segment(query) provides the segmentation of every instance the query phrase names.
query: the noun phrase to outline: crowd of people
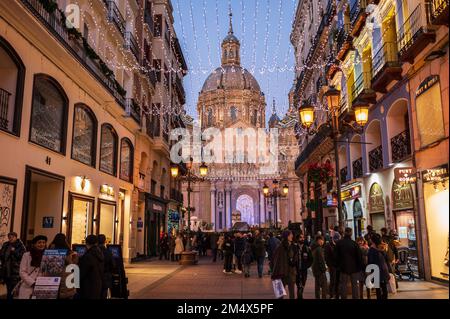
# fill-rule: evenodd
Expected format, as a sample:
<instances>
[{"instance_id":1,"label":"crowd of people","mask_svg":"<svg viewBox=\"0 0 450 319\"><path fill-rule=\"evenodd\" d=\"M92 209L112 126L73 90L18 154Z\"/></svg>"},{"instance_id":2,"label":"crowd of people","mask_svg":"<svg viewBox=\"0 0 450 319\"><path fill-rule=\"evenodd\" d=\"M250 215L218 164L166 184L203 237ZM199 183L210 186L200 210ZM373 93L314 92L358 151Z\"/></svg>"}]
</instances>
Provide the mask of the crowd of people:
<instances>
[{"instance_id":1,"label":"crowd of people","mask_svg":"<svg viewBox=\"0 0 450 319\"><path fill-rule=\"evenodd\" d=\"M250 271L252 264L256 265L258 277L262 279L265 260L268 259L269 272L272 280L281 280L291 298L302 299L308 276L309 268L314 278L315 288L315 299L347 299L349 292L347 288L351 287L351 295L353 299L371 298L372 290L366 287L367 269L367 265L376 265L380 271L380 282L378 288L374 288L377 299L388 299L389 288L393 281L398 285L394 275L398 256L397 249L399 242L395 232L383 228L380 235L369 225L365 236L353 240L353 231L350 227L342 230L337 227L328 231L324 237L319 231L314 238L305 235L301 232L294 233L289 230L277 232L255 230L247 232L214 233L206 235L201 233L193 236L192 243L199 242L205 243L202 249L200 244L192 248L199 251L211 249L214 263L219 258L224 262L223 271L226 275L235 274L243 274L246 278L250 277ZM179 235L178 239L183 243L185 236Z\"/></svg>"},{"instance_id":2,"label":"crowd of people","mask_svg":"<svg viewBox=\"0 0 450 319\"><path fill-rule=\"evenodd\" d=\"M56 235L51 243L47 246L48 240L46 236L40 235L34 237L28 250L15 232L8 233L8 240L2 246L0 252L0 282L6 284L7 299L31 299L37 278L43 275L41 263L46 249L66 250L64 261L65 266L78 265L80 277L79 288L71 287L66 285L66 278L72 273L62 272L57 299L106 299L111 291L113 280L113 271L116 266L113 256L106 246L106 237L102 235L90 235L85 238L86 252L81 256L71 249L65 234L60 233Z\"/></svg>"}]
</instances>

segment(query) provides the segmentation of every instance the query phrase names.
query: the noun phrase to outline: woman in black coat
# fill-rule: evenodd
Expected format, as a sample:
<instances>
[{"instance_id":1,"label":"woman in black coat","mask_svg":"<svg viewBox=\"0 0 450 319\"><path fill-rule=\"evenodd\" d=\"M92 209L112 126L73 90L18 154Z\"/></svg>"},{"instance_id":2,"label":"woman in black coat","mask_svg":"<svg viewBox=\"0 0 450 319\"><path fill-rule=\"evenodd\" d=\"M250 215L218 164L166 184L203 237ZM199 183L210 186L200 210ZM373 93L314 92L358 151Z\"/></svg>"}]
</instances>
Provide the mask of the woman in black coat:
<instances>
[{"instance_id":1,"label":"woman in black coat","mask_svg":"<svg viewBox=\"0 0 450 319\"><path fill-rule=\"evenodd\" d=\"M6 284L7 292L7 299L12 299L12 292L14 288L20 280L20 276L19 271L22 257L26 250L24 245L21 240L17 238L17 233L12 232L8 234L8 241L3 244L0 251L0 281L2 281Z\"/></svg>"},{"instance_id":2,"label":"woman in black coat","mask_svg":"<svg viewBox=\"0 0 450 319\"><path fill-rule=\"evenodd\" d=\"M86 244L87 250L83 256L79 259L80 275L80 288L79 293L81 299L102 299L102 294L104 271L104 257L102 252L98 246L98 238L94 235L89 235L86 239Z\"/></svg>"}]
</instances>

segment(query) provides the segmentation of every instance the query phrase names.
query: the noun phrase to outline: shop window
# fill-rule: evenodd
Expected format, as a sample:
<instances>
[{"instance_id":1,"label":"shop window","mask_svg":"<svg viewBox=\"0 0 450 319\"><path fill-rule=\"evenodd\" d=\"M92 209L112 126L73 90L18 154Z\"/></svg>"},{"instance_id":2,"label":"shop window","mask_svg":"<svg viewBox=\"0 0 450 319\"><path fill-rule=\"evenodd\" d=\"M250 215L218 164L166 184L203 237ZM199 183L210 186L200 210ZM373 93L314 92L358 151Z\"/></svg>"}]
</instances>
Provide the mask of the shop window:
<instances>
[{"instance_id":1,"label":"shop window","mask_svg":"<svg viewBox=\"0 0 450 319\"><path fill-rule=\"evenodd\" d=\"M99 230L99 234L105 235L106 239L106 244L112 244L115 242L116 220L116 206L114 202L104 201L101 200L99 203L99 220L100 225Z\"/></svg>"},{"instance_id":2,"label":"shop window","mask_svg":"<svg viewBox=\"0 0 450 319\"><path fill-rule=\"evenodd\" d=\"M126 138L125 138L121 141L120 164L120 178L125 181L132 182L133 178L133 155L134 151L133 150L133 146L130 140Z\"/></svg>"},{"instance_id":3,"label":"shop window","mask_svg":"<svg viewBox=\"0 0 450 319\"><path fill-rule=\"evenodd\" d=\"M85 239L88 235L93 234L93 221L94 203L95 199L77 195L71 193L69 194L70 210L70 217L71 215L69 237L72 244L85 244Z\"/></svg>"},{"instance_id":4,"label":"shop window","mask_svg":"<svg viewBox=\"0 0 450 319\"><path fill-rule=\"evenodd\" d=\"M103 124L101 131L100 159L100 170L108 174L116 176L117 156L117 152L118 138L116 133L113 127L109 124Z\"/></svg>"},{"instance_id":5,"label":"shop window","mask_svg":"<svg viewBox=\"0 0 450 319\"><path fill-rule=\"evenodd\" d=\"M30 131L30 141L53 151L60 153L65 153L67 119L68 99L62 88L56 80L48 76L40 74L35 76L34 81Z\"/></svg>"},{"instance_id":6,"label":"shop window","mask_svg":"<svg viewBox=\"0 0 450 319\"><path fill-rule=\"evenodd\" d=\"M72 146L72 159L73 159L90 166L95 167L95 161L97 130L97 121L95 116L91 109L85 105L80 104L75 106L74 113L73 135Z\"/></svg>"},{"instance_id":7,"label":"shop window","mask_svg":"<svg viewBox=\"0 0 450 319\"><path fill-rule=\"evenodd\" d=\"M0 130L3 130L18 136L20 133L20 127L23 96L25 72L25 67L19 56L12 47L4 38L0 37Z\"/></svg>"},{"instance_id":8,"label":"shop window","mask_svg":"<svg viewBox=\"0 0 450 319\"><path fill-rule=\"evenodd\" d=\"M445 137L442 105L441 96L441 90L439 80L439 76L435 75L429 77L422 82L416 92L416 109L419 135L420 137L420 144L422 148L433 143Z\"/></svg>"}]
</instances>

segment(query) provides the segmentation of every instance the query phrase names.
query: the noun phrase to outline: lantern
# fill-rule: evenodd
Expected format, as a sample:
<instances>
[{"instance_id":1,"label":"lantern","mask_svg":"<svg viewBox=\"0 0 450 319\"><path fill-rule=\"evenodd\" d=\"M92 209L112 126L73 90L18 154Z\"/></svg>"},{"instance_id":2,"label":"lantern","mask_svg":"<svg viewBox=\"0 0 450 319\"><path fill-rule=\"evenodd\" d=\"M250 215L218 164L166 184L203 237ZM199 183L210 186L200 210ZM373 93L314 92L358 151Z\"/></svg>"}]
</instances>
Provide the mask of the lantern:
<instances>
[{"instance_id":1,"label":"lantern","mask_svg":"<svg viewBox=\"0 0 450 319\"><path fill-rule=\"evenodd\" d=\"M283 193L285 196L288 195L289 189L288 185L286 183L283 188Z\"/></svg>"},{"instance_id":2,"label":"lantern","mask_svg":"<svg viewBox=\"0 0 450 319\"><path fill-rule=\"evenodd\" d=\"M300 121L304 127L309 128L311 127L314 122L314 108L313 106L308 104L304 104L304 105L300 107L299 112Z\"/></svg>"},{"instance_id":3,"label":"lantern","mask_svg":"<svg viewBox=\"0 0 450 319\"><path fill-rule=\"evenodd\" d=\"M269 187L265 184L264 183L263 190L263 194L267 196L269 192Z\"/></svg>"},{"instance_id":4,"label":"lantern","mask_svg":"<svg viewBox=\"0 0 450 319\"><path fill-rule=\"evenodd\" d=\"M173 164L170 169L171 173L171 175L173 178L177 178L179 174L179 169L178 165L174 164Z\"/></svg>"},{"instance_id":5,"label":"lantern","mask_svg":"<svg viewBox=\"0 0 450 319\"><path fill-rule=\"evenodd\" d=\"M199 169L200 170L200 174L203 178L204 177L208 174L208 168L206 164L204 163L203 162Z\"/></svg>"},{"instance_id":6,"label":"lantern","mask_svg":"<svg viewBox=\"0 0 450 319\"><path fill-rule=\"evenodd\" d=\"M363 127L367 124L368 120L369 107L367 104L361 103L356 103L358 104L354 104L353 107L355 114L355 119L356 123L362 127Z\"/></svg>"},{"instance_id":7,"label":"lantern","mask_svg":"<svg viewBox=\"0 0 450 319\"><path fill-rule=\"evenodd\" d=\"M325 94L325 95L327 98L328 108L332 111L333 111L337 110L339 106L340 94L341 92L334 87L335 86L330 86L328 90Z\"/></svg>"}]
</instances>

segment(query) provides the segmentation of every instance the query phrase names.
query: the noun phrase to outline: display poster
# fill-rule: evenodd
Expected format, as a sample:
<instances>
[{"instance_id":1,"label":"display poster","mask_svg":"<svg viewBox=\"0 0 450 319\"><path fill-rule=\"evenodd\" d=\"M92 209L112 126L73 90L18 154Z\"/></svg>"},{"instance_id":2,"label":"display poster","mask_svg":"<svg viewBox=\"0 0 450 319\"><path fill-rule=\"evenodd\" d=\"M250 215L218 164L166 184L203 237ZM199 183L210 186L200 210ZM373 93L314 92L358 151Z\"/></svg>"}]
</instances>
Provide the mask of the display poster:
<instances>
[{"instance_id":1,"label":"display poster","mask_svg":"<svg viewBox=\"0 0 450 319\"><path fill-rule=\"evenodd\" d=\"M408 184L398 183L394 181L393 188L392 187L393 199L393 209L394 211L399 210L405 210L414 209L414 198L412 190L411 184Z\"/></svg>"},{"instance_id":2,"label":"display poster","mask_svg":"<svg viewBox=\"0 0 450 319\"><path fill-rule=\"evenodd\" d=\"M7 235L11 231L12 227L12 219L14 211L15 196L16 190L16 181L0 177L0 231L0 248L4 242L8 241Z\"/></svg>"},{"instance_id":3,"label":"display poster","mask_svg":"<svg viewBox=\"0 0 450 319\"><path fill-rule=\"evenodd\" d=\"M383 192L380 185L376 183L374 183L371 188L370 190L369 197L369 202L370 212L373 213L384 213L385 209L383 197Z\"/></svg>"},{"instance_id":4,"label":"display poster","mask_svg":"<svg viewBox=\"0 0 450 319\"><path fill-rule=\"evenodd\" d=\"M58 295L61 278L65 270L65 259L67 255L67 249L48 249L44 251L41 263L40 270L40 274L37 278L35 286L32 295L32 299L57 299Z\"/></svg>"},{"instance_id":5,"label":"display poster","mask_svg":"<svg viewBox=\"0 0 450 319\"><path fill-rule=\"evenodd\" d=\"M398 227L398 234L400 239L407 239L408 237L408 228L406 227Z\"/></svg>"}]
</instances>

